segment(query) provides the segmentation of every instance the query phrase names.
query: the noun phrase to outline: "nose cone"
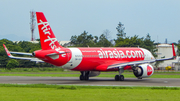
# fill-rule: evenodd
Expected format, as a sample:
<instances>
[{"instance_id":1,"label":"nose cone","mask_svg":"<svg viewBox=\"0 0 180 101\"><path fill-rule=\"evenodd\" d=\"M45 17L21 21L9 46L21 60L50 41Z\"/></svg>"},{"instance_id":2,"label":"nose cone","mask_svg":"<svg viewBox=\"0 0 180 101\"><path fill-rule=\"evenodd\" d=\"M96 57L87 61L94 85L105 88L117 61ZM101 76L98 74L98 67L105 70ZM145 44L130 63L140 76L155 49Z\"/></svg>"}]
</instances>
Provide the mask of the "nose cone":
<instances>
[{"instance_id":1,"label":"nose cone","mask_svg":"<svg viewBox=\"0 0 180 101\"><path fill-rule=\"evenodd\" d=\"M145 60L155 59L151 52L149 50L141 48L143 51L145 56L144 59Z\"/></svg>"}]
</instances>

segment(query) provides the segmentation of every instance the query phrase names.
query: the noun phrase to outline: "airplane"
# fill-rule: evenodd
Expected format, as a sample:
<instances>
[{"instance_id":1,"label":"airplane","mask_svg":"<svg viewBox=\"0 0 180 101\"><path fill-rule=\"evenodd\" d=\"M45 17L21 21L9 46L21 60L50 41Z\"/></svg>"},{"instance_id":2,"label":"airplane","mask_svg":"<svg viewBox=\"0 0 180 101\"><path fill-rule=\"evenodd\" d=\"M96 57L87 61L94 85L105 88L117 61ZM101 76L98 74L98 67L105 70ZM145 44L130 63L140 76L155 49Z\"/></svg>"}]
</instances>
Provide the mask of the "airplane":
<instances>
[{"instance_id":1,"label":"airplane","mask_svg":"<svg viewBox=\"0 0 180 101\"><path fill-rule=\"evenodd\" d=\"M3 45L5 50L7 54L10 58L19 59L24 59L32 61L41 62L46 62L52 64L56 66L61 66L62 68L76 71L80 71L81 74L79 78L81 80L89 80L89 77L99 76L100 72L113 71L117 71L120 73L117 75L115 75L115 81L124 81L124 76L121 74L125 71L123 70L132 69L135 76L139 79L140 79L152 76L154 72L154 67L150 64L158 61L162 61L175 59L176 57L175 49L174 48L174 44L172 44L172 48L173 56L170 58L159 59L155 59L151 52L146 49L137 47L118 47L100 48L102 47L94 48L89 47L79 48L66 48L61 46L58 42L48 22L45 17L43 12L36 12L37 22L40 38L41 47L42 49L41 50L37 50L32 53L12 52L8 51L8 50L4 44ZM28 55L35 56L33 57L16 57L12 55L10 53L15 54Z\"/></svg>"}]
</instances>

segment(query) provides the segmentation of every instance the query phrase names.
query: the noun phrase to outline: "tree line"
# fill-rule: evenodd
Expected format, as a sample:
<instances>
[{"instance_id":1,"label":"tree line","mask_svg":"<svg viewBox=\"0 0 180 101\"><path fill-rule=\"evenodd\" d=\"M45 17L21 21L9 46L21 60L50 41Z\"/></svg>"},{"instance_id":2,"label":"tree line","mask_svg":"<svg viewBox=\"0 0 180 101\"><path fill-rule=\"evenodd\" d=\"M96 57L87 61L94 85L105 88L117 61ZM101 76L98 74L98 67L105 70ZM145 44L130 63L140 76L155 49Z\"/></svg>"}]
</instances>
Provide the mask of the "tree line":
<instances>
[{"instance_id":1,"label":"tree line","mask_svg":"<svg viewBox=\"0 0 180 101\"><path fill-rule=\"evenodd\" d=\"M119 22L116 28L117 32L117 37L118 38L109 40L110 35L110 31L108 29L104 30L102 34L98 37L99 36L93 36L92 34L88 34L88 32L87 31L83 31L80 35L72 35L70 39L71 47L138 47L145 48L152 52L152 53L156 58L156 56L155 52L157 51L155 45L156 45L152 39L151 38L150 33L146 34L146 37L140 37L137 35L132 36L128 36L125 32L125 28L123 23ZM26 41L15 42L15 43L7 39L1 39L0 42L0 67L2 68L7 67L5 68L18 67L53 67L53 65L46 63L38 63L32 62L28 60L18 60L10 59L7 55L3 47L3 44L5 44L7 48L11 51L23 52L32 53L33 51L41 49L41 47L40 43L33 43ZM178 51L180 47L180 41L177 42L179 43L173 43L178 46ZM12 54L15 56L19 56L20 55ZM37 39L38 41L40 40L38 39Z\"/></svg>"},{"instance_id":2,"label":"tree line","mask_svg":"<svg viewBox=\"0 0 180 101\"><path fill-rule=\"evenodd\" d=\"M99 37L97 36L93 36L87 32L85 31L81 34L77 36L78 35L71 36L71 38L70 40L72 45L76 47L140 47L145 48L152 52L155 57L155 49L154 42L151 38L150 34L148 34L146 35L148 36L139 38L139 36L137 35L131 36L127 36L125 32L125 30L124 23L123 25L120 21L117 27L116 26L117 34L117 38L112 40L108 40L108 37L110 32L109 30L105 30Z\"/></svg>"}]
</instances>

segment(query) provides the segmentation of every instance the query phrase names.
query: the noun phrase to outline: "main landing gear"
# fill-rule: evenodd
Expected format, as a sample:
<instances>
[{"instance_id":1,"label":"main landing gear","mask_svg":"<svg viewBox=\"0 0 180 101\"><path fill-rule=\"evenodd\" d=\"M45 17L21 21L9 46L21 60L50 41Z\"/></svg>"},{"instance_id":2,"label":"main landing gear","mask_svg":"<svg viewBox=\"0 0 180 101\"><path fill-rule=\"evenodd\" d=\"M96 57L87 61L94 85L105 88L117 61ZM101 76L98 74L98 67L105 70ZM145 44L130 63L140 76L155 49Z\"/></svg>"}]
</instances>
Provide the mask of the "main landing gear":
<instances>
[{"instance_id":1,"label":"main landing gear","mask_svg":"<svg viewBox=\"0 0 180 101\"><path fill-rule=\"evenodd\" d=\"M123 67L122 69L119 69L119 75L116 75L115 77L115 81L124 81L124 77L125 76L121 75L124 71Z\"/></svg>"},{"instance_id":2,"label":"main landing gear","mask_svg":"<svg viewBox=\"0 0 180 101\"><path fill-rule=\"evenodd\" d=\"M81 79L79 80L89 80L89 71L81 71L81 74L79 78Z\"/></svg>"}]
</instances>

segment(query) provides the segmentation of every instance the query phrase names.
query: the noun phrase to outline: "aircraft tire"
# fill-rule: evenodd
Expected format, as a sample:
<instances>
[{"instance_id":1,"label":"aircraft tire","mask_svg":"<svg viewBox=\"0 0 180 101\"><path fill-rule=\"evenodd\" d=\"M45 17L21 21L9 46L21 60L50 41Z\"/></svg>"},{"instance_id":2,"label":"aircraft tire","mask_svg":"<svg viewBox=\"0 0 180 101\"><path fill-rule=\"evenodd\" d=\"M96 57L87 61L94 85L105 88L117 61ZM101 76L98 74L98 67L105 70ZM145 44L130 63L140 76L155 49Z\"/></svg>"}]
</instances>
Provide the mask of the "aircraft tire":
<instances>
[{"instance_id":1,"label":"aircraft tire","mask_svg":"<svg viewBox=\"0 0 180 101\"><path fill-rule=\"evenodd\" d=\"M80 75L80 80L84 80L84 76L82 75Z\"/></svg>"},{"instance_id":2,"label":"aircraft tire","mask_svg":"<svg viewBox=\"0 0 180 101\"><path fill-rule=\"evenodd\" d=\"M119 81L120 78L119 75L116 75L115 77L115 81Z\"/></svg>"},{"instance_id":3,"label":"aircraft tire","mask_svg":"<svg viewBox=\"0 0 180 101\"><path fill-rule=\"evenodd\" d=\"M85 77L85 80L89 80L89 76L87 74Z\"/></svg>"},{"instance_id":4,"label":"aircraft tire","mask_svg":"<svg viewBox=\"0 0 180 101\"><path fill-rule=\"evenodd\" d=\"M122 75L120 75L119 78L120 81L124 81L124 76Z\"/></svg>"}]
</instances>

